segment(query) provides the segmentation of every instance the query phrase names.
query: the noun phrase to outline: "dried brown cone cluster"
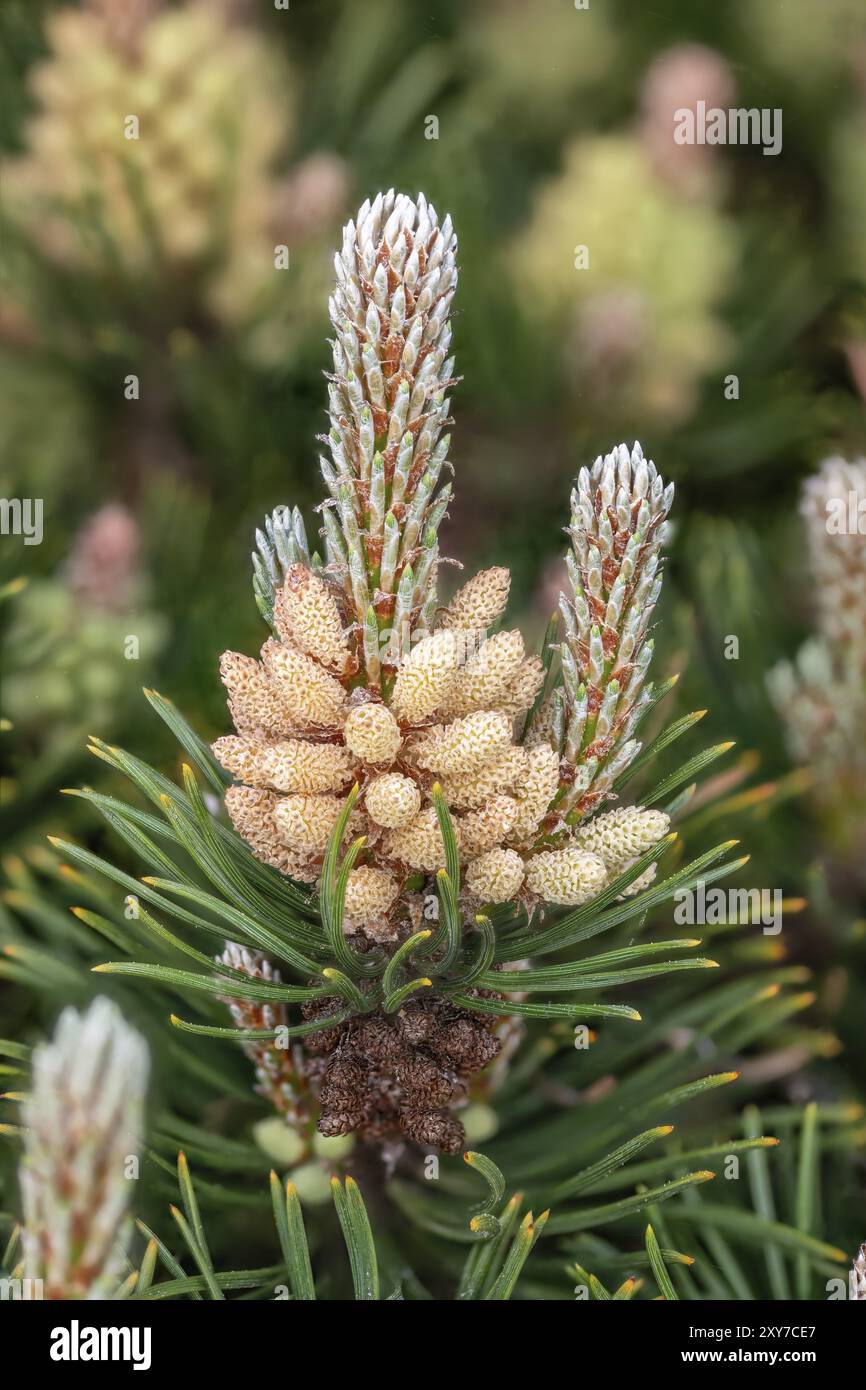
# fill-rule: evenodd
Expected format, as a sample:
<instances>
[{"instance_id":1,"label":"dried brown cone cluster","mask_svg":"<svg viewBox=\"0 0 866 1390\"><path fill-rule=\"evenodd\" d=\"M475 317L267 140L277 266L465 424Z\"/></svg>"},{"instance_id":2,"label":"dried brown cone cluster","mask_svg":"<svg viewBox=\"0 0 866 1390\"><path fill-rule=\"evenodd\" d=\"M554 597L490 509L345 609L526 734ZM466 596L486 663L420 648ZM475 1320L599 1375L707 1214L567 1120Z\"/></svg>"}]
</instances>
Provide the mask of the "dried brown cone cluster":
<instances>
[{"instance_id":1,"label":"dried brown cone cluster","mask_svg":"<svg viewBox=\"0 0 866 1390\"><path fill-rule=\"evenodd\" d=\"M368 1141L403 1139L454 1154L464 1145L464 1128L452 1109L466 1098L468 1080L496 1056L502 1043L491 1031L491 1022L433 997L407 1003L395 1016L379 1011L354 1019L348 1025L314 1033L306 1039L307 1074L322 1107L317 1129L327 1137L353 1133ZM304 1017L311 1020L330 1012L328 1001L314 1001L303 1006Z\"/></svg>"}]
</instances>

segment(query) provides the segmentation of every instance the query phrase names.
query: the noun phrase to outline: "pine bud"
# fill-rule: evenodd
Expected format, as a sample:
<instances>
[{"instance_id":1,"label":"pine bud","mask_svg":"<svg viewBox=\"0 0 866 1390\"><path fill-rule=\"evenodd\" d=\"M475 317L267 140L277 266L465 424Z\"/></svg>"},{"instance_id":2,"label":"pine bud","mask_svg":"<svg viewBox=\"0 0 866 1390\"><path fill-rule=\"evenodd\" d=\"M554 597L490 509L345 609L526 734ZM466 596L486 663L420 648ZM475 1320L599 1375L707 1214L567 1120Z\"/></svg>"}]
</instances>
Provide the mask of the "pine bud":
<instances>
[{"instance_id":1,"label":"pine bud","mask_svg":"<svg viewBox=\"0 0 866 1390\"><path fill-rule=\"evenodd\" d=\"M573 771L560 805L577 820L608 796L619 762L643 701L643 683L652 653L649 627L661 585L660 556L665 520L673 499L673 485L665 486L653 463L645 459L638 443L630 454L624 444L580 473L572 495L571 534L573 551L568 560L572 594L562 602L567 637L561 648L565 723L570 732L565 756Z\"/></svg>"},{"instance_id":2,"label":"pine bud","mask_svg":"<svg viewBox=\"0 0 866 1390\"><path fill-rule=\"evenodd\" d=\"M812 766L816 799L833 821L837 852L849 860L860 860L866 768L866 747L861 733L866 723L866 545L860 528L866 495L866 458L850 462L831 457L804 486L801 510L806 522L808 546L818 613L818 633L803 644L793 662L781 662L767 674L768 691L785 725L792 757Z\"/></svg>"},{"instance_id":3,"label":"pine bud","mask_svg":"<svg viewBox=\"0 0 866 1390\"><path fill-rule=\"evenodd\" d=\"M515 899L524 879L524 865L519 855L512 849L495 848L470 862L465 873L466 887L471 894L482 902L497 903L511 902Z\"/></svg>"},{"instance_id":4,"label":"pine bud","mask_svg":"<svg viewBox=\"0 0 866 1390\"><path fill-rule=\"evenodd\" d=\"M100 996L83 1015L68 1007L60 1016L52 1042L39 1045L34 1051L31 1090L24 1107L24 1154L21 1169L21 1188L24 1213L23 1251L26 1278L43 1280L44 1298L65 1300L114 1297L123 1274L129 1197L133 1192L149 1067L148 1050L142 1038L126 1023L114 1002Z\"/></svg>"},{"instance_id":5,"label":"pine bud","mask_svg":"<svg viewBox=\"0 0 866 1390\"><path fill-rule=\"evenodd\" d=\"M855 503L856 517L861 519L866 502L866 459L860 458L850 462L836 455L824 461L820 469L804 483L800 511L806 523L807 541L822 634L835 644L857 646L861 659L861 669L866 660L866 598L866 547L859 527L848 524L852 496Z\"/></svg>"},{"instance_id":6,"label":"pine bud","mask_svg":"<svg viewBox=\"0 0 866 1390\"><path fill-rule=\"evenodd\" d=\"M603 861L596 855L574 846L562 850L542 852L530 858L526 864L526 886L545 901L564 906L579 906L596 896L606 884L607 872Z\"/></svg>"},{"instance_id":7,"label":"pine bud","mask_svg":"<svg viewBox=\"0 0 866 1390\"><path fill-rule=\"evenodd\" d=\"M375 585L386 595L397 594L394 626L413 628L420 610L435 600L437 571L435 533L447 502L446 489L434 492L447 459L448 439L439 437L450 412L446 390L452 381L449 312L457 281L456 242L449 217L442 224L422 194L416 201L392 190L361 206L356 221L345 226L342 249L335 258L336 286L328 308L334 330L329 443L333 463L322 466L327 483L338 486L352 592L360 623ZM394 707L399 719L413 722L426 717L435 705L417 715L411 699L404 710L402 700ZM427 562L420 567L417 582L412 570L416 549L424 537ZM367 686L378 689L378 679L367 669ZM365 530L363 547L355 540Z\"/></svg>"},{"instance_id":8,"label":"pine bud","mask_svg":"<svg viewBox=\"0 0 866 1390\"><path fill-rule=\"evenodd\" d=\"M295 1064L292 1052L288 1047L278 1047L275 1039L259 1039L242 1043L243 1052L254 1063L256 1082L255 1090L272 1104L275 1110L290 1122L304 1118L306 1085ZM287 1007L274 1001L233 997L229 992L224 998L236 1027L246 1030L274 1030L289 1024ZM233 942L228 942L217 962L242 972L252 980L280 983L280 974L263 954Z\"/></svg>"},{"instance_id":9,"label":"pine bud","mask_svg":"<svg viewBox=\"0 0 866 1390\"><path fill-rule=\"evenodd\" d=\"M67 586L84 608L110 612L122 612L132 607L139 584L137 565L141 542L138 525L130 512L119 504L107 504L91 515L75 538L71 553L65 567Z\"/></svg>"}]
</instances>

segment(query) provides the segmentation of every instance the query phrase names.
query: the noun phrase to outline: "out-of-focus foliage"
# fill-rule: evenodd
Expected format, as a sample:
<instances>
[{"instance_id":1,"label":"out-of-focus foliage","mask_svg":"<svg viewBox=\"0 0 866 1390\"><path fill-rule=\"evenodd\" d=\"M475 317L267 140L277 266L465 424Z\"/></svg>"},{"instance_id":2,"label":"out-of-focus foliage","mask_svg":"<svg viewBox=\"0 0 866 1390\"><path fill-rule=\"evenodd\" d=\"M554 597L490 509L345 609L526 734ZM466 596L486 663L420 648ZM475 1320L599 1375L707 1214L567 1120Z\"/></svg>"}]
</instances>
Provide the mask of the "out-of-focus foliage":
<instances>
[{"instance_id":1,"label":"out-of-focus foliage","mask_svg":"<svg viewBox=\"0 0 866 1390\"><path fill-rule=\"evenodd\" d=\"M751 1111L742 1132L780 1134L777 1211L762 1171L776 1153L749 1156L764 1218L795 1223L796 1154L822 1151L829 1240L851 1239L852 1151L862 1150L866 937L862 874L833 847L834 811L812 794L812 769L793 764L765 677L814 632L816 603L796 507L803 482L829 454L866 454L866 13L861 0L647 6L596 0L585 11L564 0L295 0L285 12L266 0L6 0L0 8L0 496L41 500L42 544L0 536L0 632L4 645L4 829L14 846L5 863L0 1035L36 1041L66 998L83 1007L118 904L47 856L46 828L102 852L104 835L82 804L53 791L79 776L84 735L97 732L174 777L178 752L157 721L141 720L137 686L157 686L178 700L203 738L229 728L215 666L222 649L253 650L262 637L246 578L254 528L280 502L309 508L316 495L332 258L349 211L379 188L420 189L455 221L460 247L454 449L459 508L441 526L444 554L512 568L512 608L541 636L560 584L562 497L577 468L620 439L637 437L677 486L677 510L655 659L661 676L683 669L670 717L707 706L699 737L684 735L683 758L720 739L738 740L732 763L690 802L683 823L698 850L735 835L752 856L748 879L794 903L777 938L751 926L725 941L733 1009L755 963L796 995L813 1028L784 1016L758 1056L737 1012L714 1033L682 988L656 1004L651 1023L663 1049L720 1049L763 1107L763 1132ZM257 1254L270 1228L262 1180L268 1162L293 1167L257 1105L243 1056L226 1044L218 1066L199 1038L165 1040L151 1013L177 1006L169 988L146 1010L124 980L109 985L153 1045L163 1119L155 1165L173 1164L178 1143L197 1146L218 1268L243 1225ZM490 1154L537 1202L551 1195L526 1153L526 1129L542 1111L551 1154L574 1109L573 1049L555 1030L533 1036L534 1062L513 1073ZM120 504L135 521L137 586L124 606L86 602L73 576L77 538L107 504ZM782 151L766 156L758 145L676 146L673 113L698 102L781 111ZM754 1256L762 1229L717 1214L717 1237L699 1237L722 1276L697 1275L702 1296L779 1296L796 1272L760 1256L738 1274L723 1245L730 1233ZM574 1268L614 1289L630 1268L620 1244L575 1230L566 1233ZM664 1252L686 1250L703 1192L650 1216ZM528 1296L560 1296L563 1266L541 1248L528 1265ZM304 1156L298 1187L307 1206L326 1195L324 1151ZM453 1173L443 1185L444 1227L465 1229L465 1190ZM578 1100L605 1105L606 1056L581 1083ZM413 1189L402 1196L429 1235L442 1213ZM651 1060L616 1058L639 1091ZM725 1136L711 1113L688 1151ZM117 795L119 778L101 766L88 773L101 790ZM827 1121L811 1132L800 1107L814 1097ZM250 1178L226 1207L220 1174ZM486 1147L492 1116L479 1103L479 1138ZM633 1215L626 1249L646 1255ZM124 138L127 116L140 118L140 140ZM230 1117L215 1142L207 1126L215 1114ZM673 1261L672 1282L685 1297L683 1266ZM461 1268L443 1245L440 1271ZM401 1262L380 1247L388 1278ZM69 916L80 905L101 927Z\"/></svg>"}]
</instances>

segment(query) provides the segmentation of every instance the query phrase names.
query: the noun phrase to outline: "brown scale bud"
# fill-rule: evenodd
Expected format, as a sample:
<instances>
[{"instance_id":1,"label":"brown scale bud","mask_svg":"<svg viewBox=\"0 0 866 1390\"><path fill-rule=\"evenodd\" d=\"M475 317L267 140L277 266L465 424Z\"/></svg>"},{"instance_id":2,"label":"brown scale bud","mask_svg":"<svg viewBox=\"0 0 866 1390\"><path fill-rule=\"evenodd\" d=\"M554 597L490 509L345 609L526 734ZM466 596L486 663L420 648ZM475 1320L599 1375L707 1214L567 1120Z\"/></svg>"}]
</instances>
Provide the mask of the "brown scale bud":
<instances>
[{"instance_id":1,"label":"brown scale bud","mask_svg":"<svg viewBox=\"0 0 866 1390\"><path fill-rule=\"evenodd\" d=\"M366 1072L359 1060L342 1052L334 1058L328 1067L320 1092L320 1100L324 1110L341 1110L350 1111L364 1108L358 1104L366 1086Z\"/></svg>"},{"instance_id":2,"label":"brown scale bud","mask_svg":"<svg viewBox=\"0 0 866 1390\"><path fill-rule=\"evenodd\" d=\"M304 1076L309 1085L318 1087L323 1079L328 1065L328 1056L308 1056L304 1063Z\"/></svg>"},{"instance_id":3,"label":"brown scale bud","mask_svg":"<svg viewBox=\"0 0 866 1390\"><path fill-rule=\"evenodd\" d=\"M501 1043L489 1030L489 1025L464 1015L442 1024L434 1031L428 1041L429 1050L437 1057L451 1064L459 1071L470 1072L479 1070L495 1057L500 1049Z\"/></svg>"},{"instance_id":4,"label":"brown scale bud","mask_svg":"<svg viewBox=\"0 0 866 1390\"><path fill-rule=\"evenodd\" d=\"M399 1135L394 1107L380 1109L376 1109L366 1114L358 1127L357 1133L366 1143L382 1143L395 1140Z\"/></svg>"},{"instance_id":5,"label":"brown scale bud","mask_svg":"<svg viewBox=\"0 0 866 1390\"><path fill-rule=\"evenodd\" d=\"M424 1042L430 1036L437 1024L437 1011L427 1005L410 1003L401 1010L397 1016L397 1021L403 1036L407 1043L414 1045Z\"/></svg>"},{"instance_id":6,"label":"brown scale bud","mask_svg":"<svg viewBox=\"0 0 866 1390\"><path fill-rule=\"evenodd\" d=\"M378 1063L393 1062L406 1052L406 1043L398 1028L387 1020L383 1015L377 1013L366 1017L355 1027L353 1039L358 1048L365 1056Z\"/></svg>"},{"instance_id":7,"label":"brown scale bud","mask_svg":"<svg viewBox=\"0 0 866 1390\"><path fill-rule=\"evenodd\" d=\"M451 1079L434 1061L421 1053L416 1052L408 1054L398 1062L395 1075L404 1093L405 1100L411 1107L438 1108L447 1104L453 1099L455 1087Z\"/></svg>"},{"instance_id":8,"label":"brown scale bud","mask_svg":"<svg viewBox=\"0 0 866 1390\"><path fill-rule=\"evenodd\" d=\"M404 1109L400 1111L399 1121L402 1131L409 1139L422 1146L436 1148L448 1154L459 1153L463 1147L465 1139L465 1131L461 1123L450 1112L419 1109Z\"/></svg>"},{"instance_id":9,"label":"brown scale bud","mask_svg":"<svg viewBox=\"0 0 866 1390\"><path fill-rule=\"evenodd\" d=\"M316 1057L328 1055L337 1047L345 1030L345 1024L339 1024L334 1027L306 1035L303 1040L304 1051ZM305 1022L314 1022L337 1011L337 1002L332 998L306 1000L301 1006L301 1015ZM321 982L313 978L308 984L315 986Z\"/></svg>"},{"instance_id":10,"label":"brown scale bud","mask_svg":"<svg viewBox=\"0 0 866 1390\"><path fill-rule=\"evenodd\" d=\"M317 1131L326 1137L339 1137L354 1132L362 1122L364 1116L359 1112L343 1112L337 1111L329 1112L323 1111L317 1123Z\"/></svg>"}]
</instances>

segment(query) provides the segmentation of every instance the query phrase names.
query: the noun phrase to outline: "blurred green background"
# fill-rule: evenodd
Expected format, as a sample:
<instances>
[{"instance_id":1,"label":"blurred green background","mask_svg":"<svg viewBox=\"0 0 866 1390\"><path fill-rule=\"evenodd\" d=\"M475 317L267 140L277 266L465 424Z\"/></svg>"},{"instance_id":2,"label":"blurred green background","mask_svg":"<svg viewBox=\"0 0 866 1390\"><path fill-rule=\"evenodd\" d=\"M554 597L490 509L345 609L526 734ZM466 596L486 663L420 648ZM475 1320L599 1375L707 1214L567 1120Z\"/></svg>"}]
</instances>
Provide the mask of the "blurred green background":
<instances>
[{"instance_id":1,"label":"blurred green background","mask_svg":"<svg viewBox=\"0 0 866 1390\"><path fill-rule=\"evenodd\" d=\"M330 264L344 221L381 187L422 191L458 228L461 270L454 338L461 383L453 399L457 507L443 531L446 552L463 564L511 566L513 618L538 637L555 602L571 478L600 451L636 438L679 492L655 658L659 676L680 670L680 711L707 706L698 741L738 740L728 798L708 811L753 854L752 882L809 900L781 938L786 952L817 967L816 1015L828 1060L863 1077L866 964L862 866L841 860L810 792L810 772L793 769L765 685L766 672L812 630L811 587L796 504L801 483L828 453L866 453L866 11L861 0L739 0L708 6L673 0L661 8L594 0L583 10L569 0L294 0L286 11L265 0L170 5L153 0L97 0L81 5L5 0L0 10L3 281L0 296L0 493L44 501L43 543L5 534L0 542L5 657L3 830L12 882L46 831L97 832L56 787L96 773L82 750L88 731L120 742L169 771L176 757L157 721L143 717L142 684L171 695L206 738L227 728L216 660L226 646L252 651L261 639L247 559L256 527L277 503L300 504L310 525L320 493L316 436L324 427ZM697 103L782 110L782 151L767 157L759 146L676 146L673 111ZM148 136L137 144L118 132L132 114Z\"/></svg>"}]
</instances>

